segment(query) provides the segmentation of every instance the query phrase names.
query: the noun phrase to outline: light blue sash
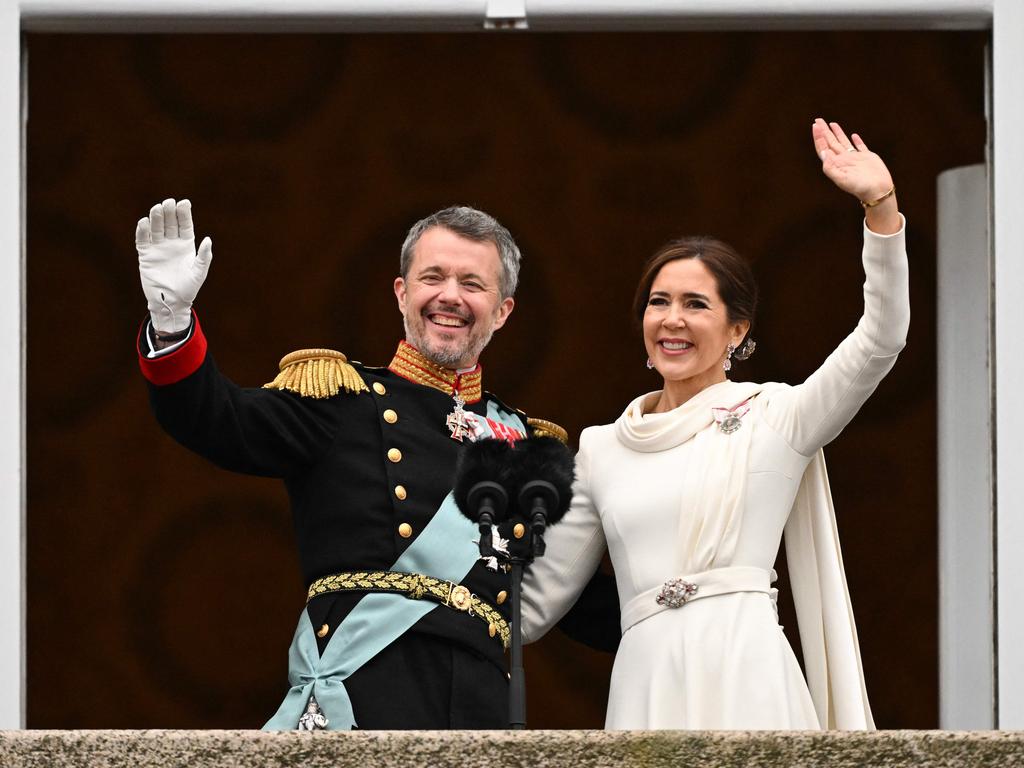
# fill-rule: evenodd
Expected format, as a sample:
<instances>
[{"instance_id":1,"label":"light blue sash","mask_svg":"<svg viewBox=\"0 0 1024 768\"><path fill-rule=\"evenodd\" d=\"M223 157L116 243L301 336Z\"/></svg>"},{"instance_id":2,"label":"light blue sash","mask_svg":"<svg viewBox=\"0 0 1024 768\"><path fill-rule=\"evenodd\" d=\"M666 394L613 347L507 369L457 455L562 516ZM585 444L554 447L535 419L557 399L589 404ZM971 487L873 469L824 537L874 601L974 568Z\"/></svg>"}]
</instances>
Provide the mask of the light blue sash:
<instances>
[{"instance_id":1,"label":"light blue sash","mask_svg":"<svg viewBox=\"0 0 1024 768\"><path fill-rule=\"evenodd\" d=\"M350 730L356 723L351 702L343 681L439 605L425 600L414 600L393 593L370 593L363 597L337 628L321 657L307 610L302 611L289 651L289 691L275 715L264 725L263 730L295 730L311 695L315 696L321 710L328 719L328 730ZM463 516L449 493L429 523L389 570L398 572L419 573L458 583L465 577L479 557L477 528ZM500 410L492 400L487 409L488 418L528 434L518 415Z\"/></svg>"}]
</instances>

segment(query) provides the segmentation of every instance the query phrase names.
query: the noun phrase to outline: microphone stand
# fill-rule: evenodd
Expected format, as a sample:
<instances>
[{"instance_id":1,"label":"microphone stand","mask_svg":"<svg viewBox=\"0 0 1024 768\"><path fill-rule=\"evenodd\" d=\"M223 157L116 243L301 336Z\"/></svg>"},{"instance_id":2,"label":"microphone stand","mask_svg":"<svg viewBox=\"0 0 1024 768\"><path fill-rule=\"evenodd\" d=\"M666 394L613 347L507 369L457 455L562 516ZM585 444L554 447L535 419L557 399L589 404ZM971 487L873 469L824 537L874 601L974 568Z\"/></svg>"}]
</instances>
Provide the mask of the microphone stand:
<instances>
[{"instance_id":1,"label":"microphone stand","mask_svg":"<svg viewBox=\"0 0 1024 768\"><path fill-rule=\"evenodd\" d=\"M522 580L525 566L533 561L533 549L528 550L526 554L521 556L495 550L491 543L490 525L484 535L484 525L481 524L480 552L483 557L495 557L509 568L510 576L511 617L510 628L511 633L509 679L509 722L511 730L524 730L526 724L525 707L526 699L525 672L523 664L522 621ZM536 546L536 535L531 546Z\"/></svg>"},{"instance_id":2,"label":"microphone stand","mask_svg":"<svg viewBox=\"0 0 1024 768\"><path fill-rule=\"evenodd\" d=\"M515 730L526 729L526 689L522 653L522 616L521 611L522 579L525 566L533 562L535 558L544 554L545 546L543 535L546 526L548 510L554 508L558 501L558 492L552 483L542 480L534 480L524 484L519 494L519 509L529 511L531 543L525 556L511 556L509 560L511 567L511 630L509 708L510 714L510 729Z\"/></svg>"},{"instance_id":3,"label":"microphone stand","mask_svg":"<svg viewBox=\"0 0 1024 768\"><path fill-rule=\"evenodd\" d=\"M521 629L521 589L524 567L527 563L527 558L511 558L511 629L512 633L510 655L509 708L510 729L515 730L524 730L526 723L526 696L525 673L523 665L523 647Z\"/></svg>"},{"instance_id":4,"label":"microphone stand","mask_svg":"<svg viewBox=\"0 0 1024 768\"><path fill-rule=\"evenodd\" d=\"M545 546L543 535L546 527L548 510L557 507L559 493L553 484L543 480L534 480L524 484L519 494L519 509L529 510L530 542L523 555L496 551L492 544L492 525L502 517L508 502L507 493L501 485L491 481L480 481L472 487L467 498L468 507L478 511L480 537L479 548L482 557L495 557L509 567L511 578L511 632L509 684L509 721L511 730L524 730L526 723L526 691L522 636L522 580L525 566L533 562L534 558L544 554Z\"/></svg>"},{"instance_id":5,"label":"microphone stand","mask_svg":"<svg viewBox=\"0 0 1024 768\"><path fill-rule=\"evenodd\" d=\"M503 516L508 503L507 493L501 485L492 481L480 481L471 488L467 497L468 507L478 510L479 550L483 558L493 557L511 567L511 652L509 705L511 730L525 729L525 676L522 660L521 613L521 585L524 565L532 559L532 553L527 557L519 557L495 550L492 544L492 525Z\"/></svg>"}]
</instances>

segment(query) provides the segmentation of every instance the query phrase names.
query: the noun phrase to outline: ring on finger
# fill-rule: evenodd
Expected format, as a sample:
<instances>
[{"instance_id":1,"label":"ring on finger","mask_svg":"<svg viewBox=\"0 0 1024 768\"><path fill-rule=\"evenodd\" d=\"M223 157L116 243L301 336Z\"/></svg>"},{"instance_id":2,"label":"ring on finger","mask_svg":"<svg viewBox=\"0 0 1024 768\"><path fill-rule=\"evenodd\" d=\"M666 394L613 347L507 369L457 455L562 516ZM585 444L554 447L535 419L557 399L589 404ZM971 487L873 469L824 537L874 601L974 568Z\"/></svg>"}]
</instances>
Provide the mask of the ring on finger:
<instances>
[{"instance_id":1,"label":"ring on finger","mask_svg":"<svg viewBox=\"0 0 1024 768\"><path fill-rule=\"evenodd\" d=\"M859 151L856 149L856 147L851 146L846 149L847 152L855 152Z\"/></svg>"}]
</instances>

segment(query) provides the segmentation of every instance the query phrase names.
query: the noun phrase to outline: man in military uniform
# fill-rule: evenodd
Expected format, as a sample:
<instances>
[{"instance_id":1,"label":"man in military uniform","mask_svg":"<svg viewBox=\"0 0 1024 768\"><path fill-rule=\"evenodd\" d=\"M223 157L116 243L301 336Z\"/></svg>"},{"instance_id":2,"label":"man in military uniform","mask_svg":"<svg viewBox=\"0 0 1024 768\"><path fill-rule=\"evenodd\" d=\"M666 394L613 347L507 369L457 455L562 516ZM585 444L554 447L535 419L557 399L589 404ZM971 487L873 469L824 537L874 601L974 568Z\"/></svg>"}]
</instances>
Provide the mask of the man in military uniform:
<instances>
[{"instance_id":1,"label":"man in military uniform","mask_svg":"<svg viewBox=\"0 0 1024 768\"><path fill-rule=\"evenodd\" d=\"M508 576L479 558L476 527L457 512L449 492L460 444L483 437L521 438L532 432L566 436L555 424L529 419L484 391L479 355L512 312L521 254L507 230L487 214L464 206L445 209L414 224L405 242L394 290L407 332L388 367L377 368L349 362L343 354L327 349L300 350L282 358L279 376L262 388L240 388L218 372L192 304L209 268L213 246L207 237L196 251L189 201L166 200L138 222L136 237L142 281L151 316L139 332L139 357L159 423L179 442L228 470L284 479L291 502L302 570L310 592L289 653L289 693L266 728L507 728L507 686L503 652L509 641Z\"/></svg>"}]
</instances>

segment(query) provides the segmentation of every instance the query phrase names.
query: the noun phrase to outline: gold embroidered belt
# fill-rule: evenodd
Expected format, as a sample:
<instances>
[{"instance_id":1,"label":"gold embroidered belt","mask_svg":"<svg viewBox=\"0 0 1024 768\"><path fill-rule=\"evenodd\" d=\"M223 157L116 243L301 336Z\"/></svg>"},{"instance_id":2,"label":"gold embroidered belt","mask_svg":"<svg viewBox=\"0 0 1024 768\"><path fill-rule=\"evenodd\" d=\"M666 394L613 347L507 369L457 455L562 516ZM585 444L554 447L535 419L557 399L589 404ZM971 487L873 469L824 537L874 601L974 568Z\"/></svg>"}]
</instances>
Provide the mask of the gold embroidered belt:
<instances>
[{"instance_id":1,"label":"gold embroidered belt","mask_svg":"<svg viewBox=\"0 0 1024 768\"><path fill-rule=\"evenodd\" d=\"M464 612L487 623L490 636L499 638L505 650L510 646L511 631L507 622L496 609L472 593L465 586L421 574L386 571L368 572L346 572L330 575L316 580L310 585L307 596L307 603L314 598L329 593L351 591L393 593L403 595L410 599L428 599L454 610Z\"/></svg>"}]
</instances>

